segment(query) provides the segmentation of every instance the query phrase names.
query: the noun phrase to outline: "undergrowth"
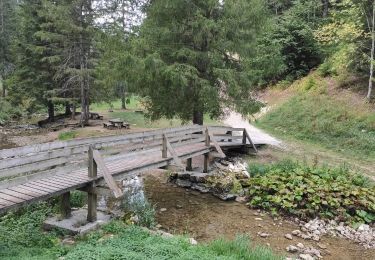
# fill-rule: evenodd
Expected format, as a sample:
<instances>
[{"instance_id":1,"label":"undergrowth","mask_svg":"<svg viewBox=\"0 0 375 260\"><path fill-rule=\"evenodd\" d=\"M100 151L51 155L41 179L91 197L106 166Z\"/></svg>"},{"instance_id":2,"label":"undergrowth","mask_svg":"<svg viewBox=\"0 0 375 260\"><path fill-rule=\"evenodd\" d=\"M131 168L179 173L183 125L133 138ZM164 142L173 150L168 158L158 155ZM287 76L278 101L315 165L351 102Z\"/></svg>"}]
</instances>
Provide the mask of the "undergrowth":
<instances>
[{"instance_id":1,"label":"undergrowth","mask_svg":"<svg viewBox=\"0 0 375 260\"><path fill-rule=\"evenodd\" d=\"M54 208L50 203L45 202L35 205L29 206L21 210L5 215L0 218L0 259L12 259L16 260L23 259L54 259L64 253L64 248L59 245L58 240L58 234L54 232L48 233L43 232L42 227L43 221L51 214L55 212Z\"/></svg>"},{"instance_id":2,"label":"undergrowth","mask_svg":"<svg viewBox=\"0 0 375 260\"><path fill-rule=\"evenodd\" d=\"M63 258L67 260L74 259L134 259L233 259L252 259L256 260L263 259L281 259L272 254L269 249L258 247L250 247L250 240L246 237L237 237L234 241L229 241L222 239L215 241L209 244L191 245L187 239L182 237L166 238L159 236L152 235L141 228L134 226L126 226L120 222L113 222L106 226L100 231L89 235L86 240L82 242ZM99 239L106 236L108 239Z\"/></svg>"},{"instance_id":3,"label":"undergrowth","mask_svg":"<svg viewBox=\"0 0 375 260\"><path fill-rule=\"evenodd\" d=\"M256 208L262 208L270 211L275 214L279 212L294 215L304 219L309 219L317 217L333 219L354 223L375 223L375 186L370 180L361 175L351 173L346 167L334 168L330 168L323 166L312 166L290 161L284 161L276 164L251 166L249 170L253 177L249 182L250 187L249 192L249 206Z\"/></svg>"},{"instance_id":4,"label":"undergrowth","mask_svg":"<svg viewBox=\"0 0 375 260\"><path fill-rule=\"evenodd\" d=\"M0 124L6 123L7 121L18 118L22 116L22 110L13 106L8 102L7 101L0 97Z\"/></svg>"},{"instance_id":5,"label":"undergrowth","mask_svg":"<svg viewBox=\"0 0 375 260\"><path fill-rule=\"evenodd\" d=\"M232 241L221 239L207 244L191 245L186 237L175 237L167 238L153 234L141 227L127 224L120 220L111 222L100 229L83 237L75 237L76 244L72 246L64 246L61 241L66 237L64 233L56 231L44 232L42 228L43 221L49 216L57 213L57 199L30 206L15 212L0 216L0 259L9 260L17 260L84 259L100 260L111 259L209 259L242 259L261 260L282 259L273 254L270 249L252 246L248 237L240 236ZM86 198L81 193L77 192L72 195L72 205L82 206Z\"/></svg>"}]
</instances>

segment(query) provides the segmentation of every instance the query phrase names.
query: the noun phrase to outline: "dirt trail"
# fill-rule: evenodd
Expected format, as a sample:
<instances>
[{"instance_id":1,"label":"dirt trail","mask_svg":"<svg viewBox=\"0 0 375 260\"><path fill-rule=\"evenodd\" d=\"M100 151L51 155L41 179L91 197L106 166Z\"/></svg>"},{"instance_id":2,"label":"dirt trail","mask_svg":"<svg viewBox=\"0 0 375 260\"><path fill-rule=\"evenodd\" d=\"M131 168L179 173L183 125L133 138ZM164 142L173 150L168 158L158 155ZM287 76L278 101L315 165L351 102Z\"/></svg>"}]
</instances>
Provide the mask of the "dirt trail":
<instances>
[{"instance_id":1,"label":"dirt trail","mask_svg":"<svg viewBox=\"0 0 375 260\"><path fill-rule=\"evenodd\" d=\"M282 143L281 141L271 136L262 130L259 129L250 124L248 120L244 118L239 114L235 112L231 112L229 116L223 120L223 123L232 127L239 128L246 128L246 129L250 135L253 141L258 144L266 144L280 147Z\"/></svg>"},{"instance_id":2,"label":"dirt trail","mask_svg":"<svg viewBox=\"0 0 375 260\"><path fill-rule=\"evenodd\" d=\"M296 224L284 220L280 218L276 221L266 214L260 214L255 210L249 209L246 205L235 202L224 202L208 194L200 194L199 192L187 190L179 188L167 183L167 178L165 173L158 172L148 175L145 180L145 192L151 203L157 207L157 221L165 231L176 234L187 234L201 242L211 241L223 237L232 239L238 234L248 234L255 245L270 246L273 251L281 255L297 257L299 256L287 253L285 248L290 245L299 243L319 249L317 242L295 237L291 240L286 239L283 235L290 233L294 230L299 228ZM334 260L360 260L375 259L375 250L367 250L358 244L348 240L324 236L319 243L328 247L321 251L323 259ZM258 232L265 232L271 235L266 238L262 238L257 235ZM163 207L166 211L160 211Z\"/></svg>"}]
</instances>

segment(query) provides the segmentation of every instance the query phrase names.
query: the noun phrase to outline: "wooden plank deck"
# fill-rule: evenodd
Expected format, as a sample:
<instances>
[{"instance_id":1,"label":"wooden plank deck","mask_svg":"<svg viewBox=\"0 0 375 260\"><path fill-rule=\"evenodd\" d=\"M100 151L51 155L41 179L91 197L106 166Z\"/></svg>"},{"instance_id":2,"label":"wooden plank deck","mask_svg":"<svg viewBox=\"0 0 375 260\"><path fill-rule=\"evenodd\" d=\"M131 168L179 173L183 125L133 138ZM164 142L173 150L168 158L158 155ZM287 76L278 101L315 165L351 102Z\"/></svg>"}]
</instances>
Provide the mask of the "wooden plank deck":
<instances>
[{"instance_id":1,"label":"wooden plank deck","mask_svg":"<svg viewBox=\"0 0 375 260\"><path fill-rule=\"evenodd\" d=\"M70 174L58 174L54 176L24 183L16 186L4 189L0 189L0 213L8 211L11 209L21 207L25 205L59 195L71 190L82 188L94 181L99 184L104 184L102 171L98 170L98 177L95 179L88 178L88 169L80 169L71 172ZM142 156L136 157L130 157L113 161L106 163L107 168L115 179L119 179L136 174L149 169L162 167L174 162L172 156L163 159L160 151L150 151ZM194 156L207 153L212 150L203 143L197 143L195 144L189 144L174 148L179 158L185 159Z\"/></svg>"}]
</instances>

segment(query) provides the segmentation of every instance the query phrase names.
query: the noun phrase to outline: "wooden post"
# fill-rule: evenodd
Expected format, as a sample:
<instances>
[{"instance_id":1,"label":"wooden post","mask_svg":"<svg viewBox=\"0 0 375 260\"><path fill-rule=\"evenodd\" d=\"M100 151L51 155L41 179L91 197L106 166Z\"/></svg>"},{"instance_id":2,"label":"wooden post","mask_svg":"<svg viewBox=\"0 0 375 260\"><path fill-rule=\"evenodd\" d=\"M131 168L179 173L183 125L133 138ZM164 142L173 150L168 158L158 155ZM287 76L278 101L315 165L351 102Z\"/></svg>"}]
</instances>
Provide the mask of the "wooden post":
<instances>
[{"instance_id":1,"label":"wooden post","mask_svg":"<svg viewBox=\"0 0 375 260\"><path fill-rule=\"evenodd\" d=\"M209 153L205 153L207 154L204 154L204 168L203 172L206 173L208 173L209 156ZM205 140L205 145L208 147L210 147L210 138L208 128L206 128L205 135L206 139Z\"/></svg>"},{"instance_id":2,"label":"wooden post","mask_svg":"<svg viewBox=\"0 0 375 260\"><path fill-rule=\"evenodd\" d=\"M64 219L70 218L72 216L71 213L70 196L70 192L68 192L63 194L62 194L60 198L60 210L61 218Z\"/></svg>"},{"instance_id":3,"label":"wooden post","mask_svg":"<svg viewBox=\"0 0 375 260\"><path fill-rule=\"evenodd\" d=\"M204 168L203 172L206 173L208 173L209 156L209 153L205 153L207 154L204 154Z\"/></svg>"},{"instance_id":4,"label":"wooden post","mask_svg":"<svg viewBox=\"0 0 375 260\"><path fill-rule=\"evenodd\" d=\"M205 135L205 145L209 147L210 145L210 138L208 128L206 128Z\"/></svg>"},{"instance_id":5,"label":"wooden post","mask_svg":"<svg viewBox=\"0 0 375 260\"><path fill-rule=\"evenodd\" d=\"M95 192L95 183L93 182L89 185L88 190L88 210L87 221L90 222L95 222L97 219L97 195ZM93 147L91 145L89 148L88 154L89 158L88 167L88 176L91 178L96 178L97 176L97 165L94 159L93 151Z\"/></svg>"},{"instance_id":6,"label":"wooden post","mask_svg":"<svg viewBox=\"0 0 375 260\"><path fill-rule=\"evenodd\" d=\"M165 135L166 134L163 134L162 149L162 158L167 158L167 139Z\"/></svg>"},{"instance_id":7,"label":"wooden post","mask_svg":"<svg viewBox=\"0 0 375 260\"><path fill-rule=\"evenodd\" d=\"M192 158L188 158L190 159L187 159L187 165L186 170L188 171L192 171L193 170L192 165Z\"/></svg>"},{"instance_id":8,"label":"wooden post","mask_svg":"<svg viewBox=\"0 0 375 260\"><path fill-rule=\"evenodd\" d=\"M226 135L227 134L231 136L233 136L233 132L231 131L227 131ZM228 139L228 142L232 142L233 140L232 139Z\"/></svg>"}]
</instances>

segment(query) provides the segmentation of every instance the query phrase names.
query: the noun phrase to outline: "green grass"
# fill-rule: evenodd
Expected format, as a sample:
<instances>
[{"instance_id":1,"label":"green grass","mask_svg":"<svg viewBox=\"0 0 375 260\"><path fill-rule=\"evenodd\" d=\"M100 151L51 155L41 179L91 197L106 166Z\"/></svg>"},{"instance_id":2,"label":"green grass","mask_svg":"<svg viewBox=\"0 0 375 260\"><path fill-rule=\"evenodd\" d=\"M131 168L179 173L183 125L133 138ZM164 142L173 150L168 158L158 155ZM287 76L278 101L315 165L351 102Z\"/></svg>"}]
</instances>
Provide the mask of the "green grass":
<instances>
[{"instance_id":1,"label":"green grass","mask_svg":"<svg viewBox=\"0 0 375 260\"><path fill-rule=\"evenodd\" d=\"M41 226L47 216L55 212L55 207L50 203L44 202L31 206L27 207L16 213L10 213L4 216L0 217L0 259L12 259L16 260L21 259L55 259L64 252L64 248L59 245L57 233L43 233Z\"/></svg>"},{"instance_id":2,"label":"green grass","mask_svg":"<svg viewBox=\"0 0 375 260\"><path fill-rule=\"evenodd\" d=\"M95 103L90 105L90 110L94 112L104 112L108 111L111 107L108 103L102 103ZM129 98L129 102L126 105L127 109L134 110L141 109L139 98L135 96L133 96ZM112 102L113 109L121 109L121 99Z\"/></svg>"},{"instance_id":3,"label":"green grass","mask_svg":"<svg viewBox=\"0 0 375 260\"><path fill-rule=\"evenodd\" d=\"M221 239L208 244L202 244L195 246L189 244L188 239L181 237L165 238L151 234L140 227L125 224L121 221L113 221L98 231L89 234L82 238L76 237L76 246L63 246L61 242L65 235L60 232L43 232L42 227L43 222L50 214L56 214L56 200L50 201L27 207L18 212L0 216L0 259L8 260L53 259L95 259L189 259L282 259L273 254L269 249L258 247L253 247L247 237L239 237L233 241ZM73 200L77 206L81 206L84 197L78 192Z\"/></svg>"},{"instance_id":4,"label":"green grass","mask_svg":"<svg viewBox=\"0 0 375 260\"><path fill-rule=\"evenodd\" d=\"M183 125L182 121L178 119L169 120L164 118L156 121L151 121L145 117L144 113L134 112L137 111L142 111L143 109L139 98L135 96L132 96L129 101L131 102L127 106L127 110L121 110L121 101L119 100L112 102L114 112L109 113L108 115L110 119L119 118L130 123L133 127L146 128L162 128L177 127ZM110 105L106 103L95 103L90 106L90 110L94 112L103 113L107 113L110 108ZM204 118L205 125L219 125L223 124L215 120L211 120L207 114Z\"/></svg>"},{"instance_id":5,"label":"green grass","mask_svg":"<svg viewBox=\"0 0 375 260\"><path fill-rule=\"evenodd\" d=\"M68 132L63 132L58 135L58 139L61 141L71 140L72 139L76 138L78 134L74 131L66 131Z\"/></svg>"},{"instance_id":6,"label":"green grass","mask_svg":"<svg viewBox=\"0 0 375 260\"><path fill-rule=\"evenodd\" d=\"M301 140L319 144L324 147L335 151L341 153L359 158L365 159L375 158L375 114L351 106L342 101L337 100L324 94L299 94L269 113L258 122L257 125L268 130L277 135L290 137Z\"/></svg>"},{"instance_id":7,"label":"green grass","mask_svg":"<svg viewBox=\"0 0 375 260\"><path fill-rule=\"evenodd\" d=\"M221 239L208 244L203 244L196 246L189 244L188 239L180 237L168 238L152 235L148 232L136 226L125 226L120 222L113 222L101 231L90 235L87 240L81 243L70 251L65 257L66 260L75 259L96 259L100 260L105 259L181 259L245 259L263 260L261 259L282 259L277 257L268 249L257 247L252 247L248 238L243 236L231 241ZM105 239L99 239L107 233L114 235L114 237Z\"/></svg>"}]
</instances>

